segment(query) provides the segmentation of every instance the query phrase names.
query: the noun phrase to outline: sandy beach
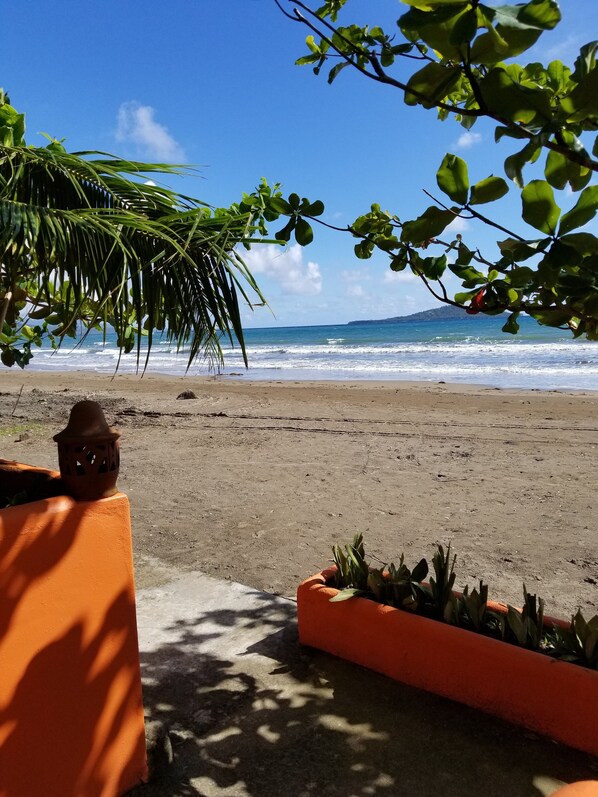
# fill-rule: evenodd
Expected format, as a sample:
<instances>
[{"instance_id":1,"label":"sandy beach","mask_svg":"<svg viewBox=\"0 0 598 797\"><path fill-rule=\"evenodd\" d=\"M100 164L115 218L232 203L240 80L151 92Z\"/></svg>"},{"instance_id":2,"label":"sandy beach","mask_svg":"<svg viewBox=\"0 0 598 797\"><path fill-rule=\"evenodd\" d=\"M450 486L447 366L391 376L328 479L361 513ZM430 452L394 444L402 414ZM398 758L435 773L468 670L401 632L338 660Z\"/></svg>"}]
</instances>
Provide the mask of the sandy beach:
<instances>
[{"instance_id":1,"label":"sandy beach","mask_svg":"<svg viewBox=\"0 0 598 797\"><path fill-rule=\"evenodd\" d=\"M196 570L285 596L293 596L298 581L327 565L333 544L349 542L356 531L364 533L367 551L385 563L404 552L408 566L433 553L435 543L451 544L457 556L457 586L484 578L494 598L521 604L522 583L545 599L549 613L567 615L579 606L590 615L598 613L598 537L595 526L596 485L598 481L598 393L519 391L438 383L374 382L264 382L222 378L102 376L82 372L61 374L3 369L0 378L0 457L54 468L58 465L52 435L64 427L72 404L85 397L100 401L110 424L121 431L122 464L119 485L131 502L137 585L148 586L165 582L174 572ZM183 390L193 390L197 399L176 400Z\"/></svg>"}]
</instances>

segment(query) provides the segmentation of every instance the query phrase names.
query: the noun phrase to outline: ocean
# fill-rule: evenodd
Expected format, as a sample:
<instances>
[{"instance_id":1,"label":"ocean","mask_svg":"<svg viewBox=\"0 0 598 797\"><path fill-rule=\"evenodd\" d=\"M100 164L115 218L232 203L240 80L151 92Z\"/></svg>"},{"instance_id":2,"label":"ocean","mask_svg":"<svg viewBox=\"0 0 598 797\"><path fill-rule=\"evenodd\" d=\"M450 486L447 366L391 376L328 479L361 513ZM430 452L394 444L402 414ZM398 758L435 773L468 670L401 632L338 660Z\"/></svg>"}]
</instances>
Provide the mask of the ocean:
<instances>
[{"instance_id":1,"label":"ocean","mask_svg":"<svg viewBox=\"0 0 598 797\"><path fill-rule=\"evenodd\" d=\"M456 320L418 321L391 324L337 325L246 329L249 369L245 369L239 349L224 345L225 361L219 374L258 380L411 380L480 384L505 388L598 390L598 343L573 339L570 333L540 326L530 318L522 318L520 334L513 336L500 332L504 319L479 315ZM113 374L119 359L113 335L103 343L101 334L94 332L76 346L66 339L60 351L37 350L29 366L31 370L58 371L83 370ZM162 341L154 344L147 373L179 375L186 373L187 354ZM122 357L119 370L124 373L135 373L137 356L130 354ZM190 376L211 374L206 362L197 361L189 370Z\"/></svg>"}]
</instances>

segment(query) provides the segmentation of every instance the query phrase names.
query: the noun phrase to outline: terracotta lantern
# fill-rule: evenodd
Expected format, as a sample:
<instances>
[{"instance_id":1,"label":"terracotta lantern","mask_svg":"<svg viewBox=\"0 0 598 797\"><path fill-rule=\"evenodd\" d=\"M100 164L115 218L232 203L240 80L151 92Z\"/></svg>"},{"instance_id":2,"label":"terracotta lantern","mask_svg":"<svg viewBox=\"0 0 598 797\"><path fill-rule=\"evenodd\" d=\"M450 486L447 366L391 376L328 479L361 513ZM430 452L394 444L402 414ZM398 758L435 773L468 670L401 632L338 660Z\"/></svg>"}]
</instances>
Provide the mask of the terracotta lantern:
<instances>
[{"instance_id":1,"label":"terracotta lantern","mask_svg":"<svg viewBox=\"0 0 598 797\"><path fill-rule=\"evenodd\" d=\"M80 401L72 407L69 421L65 429L52 437L57 444L60 473L69 494L76 499L91 500L106 497L115 494L119 468L119 433L111 429L108 425L101 407L96 401Z\"/></svg>"}]
</instances>

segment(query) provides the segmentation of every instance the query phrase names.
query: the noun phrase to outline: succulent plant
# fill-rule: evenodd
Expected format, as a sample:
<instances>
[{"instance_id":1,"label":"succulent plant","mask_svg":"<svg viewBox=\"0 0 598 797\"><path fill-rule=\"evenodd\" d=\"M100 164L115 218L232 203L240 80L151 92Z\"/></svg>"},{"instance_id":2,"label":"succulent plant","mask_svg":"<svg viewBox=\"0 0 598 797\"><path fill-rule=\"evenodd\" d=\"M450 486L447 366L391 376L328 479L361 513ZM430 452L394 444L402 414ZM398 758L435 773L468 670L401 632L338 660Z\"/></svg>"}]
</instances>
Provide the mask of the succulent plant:
<instances>
[{"instance_id":1,"label":"succulent plant","mask_svg":"<svg viewBox=\"0 0 598 797\"><path fill-rule=\"evenodd\" d=\"M487 609L488 591L488 587L481 579L479 582L479 589L473 588L470 593L468 586L463 589L463 593L458 601L458 609L460 620L459 625L464 624L471 625L475 631L482 631L489 623L491 616Z\"/></svg>"},{"instance_id":2,"label":"succulent plant","mask_svg":"<svg viewBox=\"0 0 598 797\"><path fill-rule=\"evenodd\" d=\"M332 546L333 558L337 568L335 579L335 585L341 592L331 600L340 601L356 595L364 594L367 590L370 569L366 561L362 534L356 534L351 544L345 545L343 549L341 546Z\"/></svg>"},{"instance_id":3,"label":"succulent plant","mask_svg":"<svg viewBox=\"0 0 598 797\"><path fill-rule=\"evenodd\" d=\"M425 598L425 592L421 585L421 581L425 578L428 572L428 565L426 560L422 558L412 571L404 564L404 554L401 555L398 567L393 563L382 569L372 569L368 581L368 587L379 602L415 612Z\"/></svg>"},{"instance_id":4,"label":"succulent plant","mask_svg":"<svg viewBox=\"0 0 598 797\"><path fill-rule=\"evenodd\" d=\"M488 609L488 586L481 579L478 587L471 590L466 586L461 594L454 592L456 556L452 556L450 543L446 549L439 544L432 560L434 575L430 577L430 584L421 583L428 573L428 564L425 557L411 570L407 567L402 553L397 567L393 562L381 568L372 568L366 561L362 534L357 534L350 545L333 546L333 556L337 569L333 584L340 590L330 601L337 602L356 596L365 596L384 604L453 624L576 664L598 669L598 614L586 621L580 610L573 616L569 628L557 626L550 628L545 623L544 600L529 592L523 584L524 603L521 610L508 606L505 614Z\"/></svg>"},{"instance_id":5,"label":"succulent plant","mask_svg":"<svg viewBox=\"0 0 598 797\"><path fill-rule=\"evenodd\" d=\"M519 611L511 606L507 607L506 623L503 627L505 640L515 642L520 645L538 651L542 646L546 633L544 625L544 599L528 593L525 585L523 585L524 601L523 608Z\"/></svg>"},{"instance_id":6,"label":"succulent plant","mask_svg":"<svg viewBox=\"0 0 598 797\"><path fill-rule=\"evenodd\" d=\"M580 610L572 618L571 623L568 629L555 626L552 641L552 650L557 657L563 660L584 665L598 670L598 615L593 616L589 621L585 620Z\"/></svg>"},{"instance_id":7,"label":"succulent plant","mask_svg":"<svg viewBox=\"0 0 598 797\"><path fill-rule=\"evenodd\" d=\"M454 571L456 560L456 554L451 561L451 547L450 542L445 553L443 546L439 544L433 558L432 563L436 578L431 577L429 591L431 599L431 607L436 617L450 623L458 623L457 598L453 591L456 575Z\"/></svg>"}]
</instances>

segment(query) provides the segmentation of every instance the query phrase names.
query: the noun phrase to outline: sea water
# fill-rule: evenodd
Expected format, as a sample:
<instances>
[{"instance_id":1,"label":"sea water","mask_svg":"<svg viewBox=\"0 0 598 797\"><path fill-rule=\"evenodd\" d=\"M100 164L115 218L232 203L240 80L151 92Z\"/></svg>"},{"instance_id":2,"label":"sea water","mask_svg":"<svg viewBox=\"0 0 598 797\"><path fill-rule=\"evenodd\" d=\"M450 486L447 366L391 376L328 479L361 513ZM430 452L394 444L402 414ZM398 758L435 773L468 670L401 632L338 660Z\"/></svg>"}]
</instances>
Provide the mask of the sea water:
<instances>
[{"instance_id":1,"label":"sea water","mask_svg":"<svg viewBox=\"0 0 598 797\"><path fill-rule=\"evenodd\" d=\"M573 338L570 332L540 326L530 318L521 318L521 331L515 336L500 331L505 319L478 315L455 320L293 327L279 327L245 330L249 368L245 369L240 348L223 339L224 365L214 370L207 361L197 361L188 368L190 376L217 373L250 379L269 380L414 380L468 383L502 387L598 390L598 343ZM109 334L104 342L101 334L94 332L76 345L66 339L60 351L36 350L29 368L47 371L85 370L113 374L117 366L119 355L114 336ZM154 343L146 372L179 375L187 371L188 351L162 340ZM122 355L118 371L128 373L137 371L137 354Z\"/></svg>"}]
</instances>

